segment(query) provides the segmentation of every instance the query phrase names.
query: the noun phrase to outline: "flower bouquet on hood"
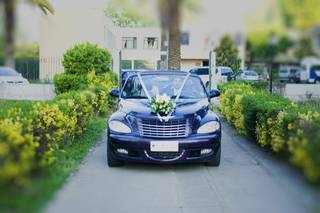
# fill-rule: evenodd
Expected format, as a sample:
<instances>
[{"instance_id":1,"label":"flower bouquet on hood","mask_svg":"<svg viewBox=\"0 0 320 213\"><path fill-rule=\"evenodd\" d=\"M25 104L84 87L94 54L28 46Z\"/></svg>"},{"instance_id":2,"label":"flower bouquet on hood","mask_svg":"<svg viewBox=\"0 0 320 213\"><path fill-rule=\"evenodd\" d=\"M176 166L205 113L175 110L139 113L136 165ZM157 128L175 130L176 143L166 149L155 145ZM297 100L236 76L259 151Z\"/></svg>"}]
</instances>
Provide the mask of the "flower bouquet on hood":
<instances>
[{"instance_id":1,"label":"flower bouquet on hood","mask_svg":"<svg viewBox=\"0 0 320 213\"><path fill-rule=\"evenodd\" d=\"M168 95L164 94L163 95L157 96L151 98L151 106L152 112L160 115L161 116L166 116L172 112L174 108L174 104L170 97Z\"/></svg>"}]
</instances>

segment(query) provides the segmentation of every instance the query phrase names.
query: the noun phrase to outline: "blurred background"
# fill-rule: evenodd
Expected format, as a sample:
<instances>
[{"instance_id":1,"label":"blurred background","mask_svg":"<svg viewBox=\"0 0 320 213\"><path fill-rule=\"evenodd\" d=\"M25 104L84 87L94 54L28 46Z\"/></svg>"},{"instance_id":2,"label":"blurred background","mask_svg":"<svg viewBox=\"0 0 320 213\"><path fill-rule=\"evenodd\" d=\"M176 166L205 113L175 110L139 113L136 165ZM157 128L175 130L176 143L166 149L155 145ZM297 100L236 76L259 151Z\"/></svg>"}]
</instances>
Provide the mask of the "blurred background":
<instances>
[{"instance_id":1,"label":"blurred background","mask_svg":"<svg viewBox=\"0 0 320 213\"><path fill-rule=\"evenodd\" d=\"M179 69L189 71L196 68L209 66L209 52L213 50L216 54L216 65L232 68L232 79L256 79L271 80L275 82L306 83L315 83L320 82L320 58L320 0L178 0L173 1L161 0L97 0L89 1L69 0L65 1L53 0L2 0L0 6L1 13L0 20L1 29L0 40L0 64L14 68L25 78L32 82L51 82L55 74L63 71L62 61L63 53L69 48L78 43L86 42L95 43L111 52L113 60L112 68L114 71L123 70Z\"/></svg>"}]
</instances>

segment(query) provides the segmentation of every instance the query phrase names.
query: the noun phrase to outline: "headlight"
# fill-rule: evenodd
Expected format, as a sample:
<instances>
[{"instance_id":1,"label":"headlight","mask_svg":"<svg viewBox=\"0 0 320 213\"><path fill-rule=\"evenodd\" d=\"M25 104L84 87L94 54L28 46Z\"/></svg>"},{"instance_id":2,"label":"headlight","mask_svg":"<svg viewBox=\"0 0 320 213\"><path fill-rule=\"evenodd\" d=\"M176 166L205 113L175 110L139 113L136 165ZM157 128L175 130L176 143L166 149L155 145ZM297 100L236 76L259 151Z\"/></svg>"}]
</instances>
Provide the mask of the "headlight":
<instances>
[{"instance_id":1,"label":"headlight","mask_svg":"<svg viewBox=\"0 0 320 213\"><path fill-rule=\"evenodd\" d=\"M212 121L208 122L204 124L200 127L199 128L197 132L197 133L201 134L206 133L211 133L217 131L220 127L220 125L218 121Z\"/></svg>"},{"instance_id":2,"label":"headlight","mask_svg":"<svg viewBox=\"0 0 320 213\"><path fill-rule=\"evenodd\" d=\"M109 127L112 131L122 133L131 133L131 130L128 126L123 123L119 121L110 121L109 123Z\"/></svg>"}]
</instances>

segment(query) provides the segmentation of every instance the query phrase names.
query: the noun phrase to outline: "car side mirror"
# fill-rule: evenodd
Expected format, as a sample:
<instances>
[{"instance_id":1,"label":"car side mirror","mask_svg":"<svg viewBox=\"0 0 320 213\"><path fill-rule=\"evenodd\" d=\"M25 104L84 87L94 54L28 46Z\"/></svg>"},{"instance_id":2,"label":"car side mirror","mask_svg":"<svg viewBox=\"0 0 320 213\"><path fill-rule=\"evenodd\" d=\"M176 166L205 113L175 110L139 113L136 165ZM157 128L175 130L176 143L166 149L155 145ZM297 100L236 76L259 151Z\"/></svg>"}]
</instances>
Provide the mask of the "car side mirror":
<instances>
[{"instance_id":1,"label":"car side mirror","mask_svg":"<svg viewBox=\"0 0 320 213\"><path fill-rule=\"evenodd\" d=\"M209 94L209 97L210 99L216 97L220 96L220 91L218 90L211 90Z\"/></svg>"},{"instance_id":2,"label":"car side mirror","mask_svg":"<svg viewBox=\"0 0 320 213\"><path fill-rule=\"evenodd\" d=\"M114 97L119 98L120 93L118 89L112 89L109 93L110 95Z\"/></svg>"}]
</instances>

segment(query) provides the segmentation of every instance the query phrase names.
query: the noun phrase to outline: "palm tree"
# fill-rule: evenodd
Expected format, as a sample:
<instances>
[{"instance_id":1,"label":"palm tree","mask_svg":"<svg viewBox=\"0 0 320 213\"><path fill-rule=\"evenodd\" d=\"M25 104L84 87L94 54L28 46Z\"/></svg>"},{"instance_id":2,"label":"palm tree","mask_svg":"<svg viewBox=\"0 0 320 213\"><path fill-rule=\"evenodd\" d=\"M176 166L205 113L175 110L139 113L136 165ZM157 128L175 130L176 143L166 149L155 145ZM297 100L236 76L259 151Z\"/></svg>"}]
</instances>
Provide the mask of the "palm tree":
<instances>
[{"instance_id":1,"label":"palm tree","mask_svg":"<svg viewBox=\"0 0 320 213\"><path fill-rule=\"evenodd\" d=\"M180 38L180 20L184 11L184 15L192 15L192 13L196 13L200 11L200 5L198 0L158 0L159 15L161 28L161 51L167 51L166 43L168 42L169 47L168 54L168 68L172 70L179 70L181 61Z\"/></svg>"},{"instance_id":2,"label":"palm tree","mask_svg":"<svg viewBox=\"0 0 320 213\"><path fill-rule=\"evenodd\" d=\"M14 37L15 33L15 24L16 10L16 6L17 0L3 0L4 6L5 29L5 48L4 46L5 54L4 52L5 60L5 66L6 66L14 68L15 64L14 63L14 45L15 41ZM38 6L44 13L45 14L49 13L54 14L54 10L50 3L46 0L28 0L29 3L33 5Z\"/></svg>"},{"instance_id":3,"label":"palm tree","mask_svg":"<svg viewBox=\"0 0 320 213\"><path fill-rule=\"evenodd\" d=\"M168 57L168 68L171 70L178 70L180 69L181 59L180 36L180 12L181 0L171 0L167 2L169 7L168 9L169 13L168 18L169 16L169 27L168 25L169 33L169 37L168 44L169 42Z\"/></svg>"}]
</instances>

